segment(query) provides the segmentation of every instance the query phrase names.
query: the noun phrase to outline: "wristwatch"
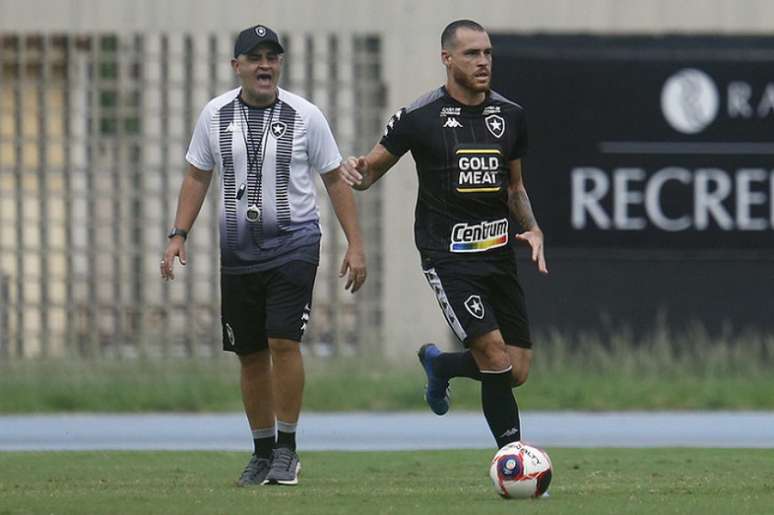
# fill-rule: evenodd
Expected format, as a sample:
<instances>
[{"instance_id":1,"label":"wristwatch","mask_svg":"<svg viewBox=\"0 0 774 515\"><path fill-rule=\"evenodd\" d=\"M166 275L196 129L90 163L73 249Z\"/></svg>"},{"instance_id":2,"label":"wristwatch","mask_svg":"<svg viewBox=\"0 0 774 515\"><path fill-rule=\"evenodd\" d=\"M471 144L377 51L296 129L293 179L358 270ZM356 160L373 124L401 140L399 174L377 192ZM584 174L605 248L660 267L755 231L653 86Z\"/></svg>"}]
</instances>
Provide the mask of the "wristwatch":
<instances>
[{"instance_id":1,"label":"wristwatch","mask_svg":"<svg viewBox=\"0 0 774 515\"><path fill-rule=\"evenodd\" d=\"M176 227L172 227L169 232L168 234L168 238L170 239L176 236L180 236L185 240L187 239L188 231Z\"/></svg>"}]
</instances>

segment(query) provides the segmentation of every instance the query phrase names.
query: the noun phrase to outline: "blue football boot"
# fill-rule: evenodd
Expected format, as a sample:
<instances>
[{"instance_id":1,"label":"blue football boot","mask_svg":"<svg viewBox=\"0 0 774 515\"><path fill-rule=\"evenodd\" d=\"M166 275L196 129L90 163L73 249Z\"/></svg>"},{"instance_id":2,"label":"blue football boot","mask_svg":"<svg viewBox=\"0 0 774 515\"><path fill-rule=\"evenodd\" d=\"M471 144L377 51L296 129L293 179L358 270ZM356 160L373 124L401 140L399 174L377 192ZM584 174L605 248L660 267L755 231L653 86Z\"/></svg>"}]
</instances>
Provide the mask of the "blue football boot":
<instances>
[{"instance_id":1,"label":"blue football boot","mask_svg":"<svg viewBox=\"0 0 774 515\"><path fill-rule=\"evenodd\" d=\"M432 364L435 358L439 356L441 352L434 343L427 343L420 347L417 354L427 376L427 384L425 388L425 399L432 411L438 415L443 415L449 410L449 384L448 379L438 376L434 374Z\"/></svg>"}]
</instances>

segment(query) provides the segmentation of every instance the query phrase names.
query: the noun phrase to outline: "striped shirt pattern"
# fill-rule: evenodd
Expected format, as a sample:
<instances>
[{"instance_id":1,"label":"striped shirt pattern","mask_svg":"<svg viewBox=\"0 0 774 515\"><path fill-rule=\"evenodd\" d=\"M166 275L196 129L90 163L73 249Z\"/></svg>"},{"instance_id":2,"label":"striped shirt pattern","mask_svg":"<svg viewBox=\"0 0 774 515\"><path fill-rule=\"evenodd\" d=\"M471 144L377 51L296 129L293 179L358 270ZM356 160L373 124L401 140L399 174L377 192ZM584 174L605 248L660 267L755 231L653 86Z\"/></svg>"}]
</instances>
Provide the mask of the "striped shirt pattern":
<instances>
[{"instance_id":1,"label":"striped shirt pattern","mask_svg":"<svg viewBox=\"0 0 774 515\"><path fill-rule=\"evenodd\" d=\"M274 268L294 259L317 263L320 232L314 172L327 173L337 168L341 161L340 153L326 120L318 108L301 97L280 89L277 103L263 108L253 108L240 101L238 87L210 101L200 115L186 156L187 162L202 170L212 170L217 167L221 171L222 191L220 220L222 269L224 273L246 273ZM249 206L258 206L261 212L261 221L252 223L246 219ZM237 198L241 187L244 193Z\"/></svg>"}]
</instances>

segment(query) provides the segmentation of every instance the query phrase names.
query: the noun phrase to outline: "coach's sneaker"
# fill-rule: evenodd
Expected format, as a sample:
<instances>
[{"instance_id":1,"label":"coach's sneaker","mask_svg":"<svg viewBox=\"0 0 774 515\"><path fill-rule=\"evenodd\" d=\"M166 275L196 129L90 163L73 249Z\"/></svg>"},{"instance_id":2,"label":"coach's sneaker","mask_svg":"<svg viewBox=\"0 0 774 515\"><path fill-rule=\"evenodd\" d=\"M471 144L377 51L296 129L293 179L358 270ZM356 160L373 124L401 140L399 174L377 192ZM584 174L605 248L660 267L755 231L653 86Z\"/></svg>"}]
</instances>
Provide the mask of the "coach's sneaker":
<instances>
[{"instance_id":1,"label":"coach's sneaker","mask_svg":"<svg viewBox=\"0 0 774 515\"><path fill-rule=\"evenodd\" d=\"M298 477L301 467L299 459L295 451L284 447L280 447L273 450L271 467L263 484L298 485Z\"/></svg>"},{"instance_id":2,"label":"coach's sneaker","mask_svg":"<svg viewBox=\"0 0 774 515\"><path fill-rule=\"evenodd\" d=\"M434 343L428 343L420 347L417 354L427 376L427 382L425 390L425 399L433 412L438 415L443 415L449 410L449 384L448 379L440 377L434 374L432 364L435 358L441 354L441 352Z\"/></svg>"},{"instance_id":3,"label":"coach's sneaker","mask_svg":"<svg viewBox=\"0 0 774 515\"><path fill-rule=\"evenodd\" d=\"M270 460L263 458L258 458L254 453L237 482L237 486L241 487L262 485L264 482L271 466Z\"/></svg>"}]
</instances>

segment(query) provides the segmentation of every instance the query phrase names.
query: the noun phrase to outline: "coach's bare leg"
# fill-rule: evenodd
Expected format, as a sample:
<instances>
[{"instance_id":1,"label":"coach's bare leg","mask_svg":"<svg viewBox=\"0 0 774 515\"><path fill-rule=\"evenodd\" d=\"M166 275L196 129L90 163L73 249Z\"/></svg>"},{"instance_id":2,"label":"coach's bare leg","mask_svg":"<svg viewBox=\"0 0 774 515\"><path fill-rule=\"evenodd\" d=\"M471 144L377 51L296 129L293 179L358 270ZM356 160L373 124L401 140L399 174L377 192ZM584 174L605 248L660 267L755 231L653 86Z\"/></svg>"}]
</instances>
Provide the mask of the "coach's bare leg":
<instances>
[{"instance_id":1,"label":"coach's bare leg","mask_svg":"<svg viewBox=\"0 0 774 515\"><path fill-rule=\"evenodd\" d=\"M271 356L269 350L265 349L248 355L240 355L239 358L241 366L240 381L243 402L248 421L251 429L266 428L275 426L275 418L273 402Z\"/></svg>"},{"instance_id":2,"label":"coach's bare leg","mask_svg":"<svg viewBox=\"0 0 774 515\"><path fill-rule=\"evenodd\" d=\"M269 343L273 364L273 386L275 411L277 420L289 423L297 423L301 409L305 379L302 356L300 349L300 343L292 340L269 338Z\"/></svg>"}]
</instances>

